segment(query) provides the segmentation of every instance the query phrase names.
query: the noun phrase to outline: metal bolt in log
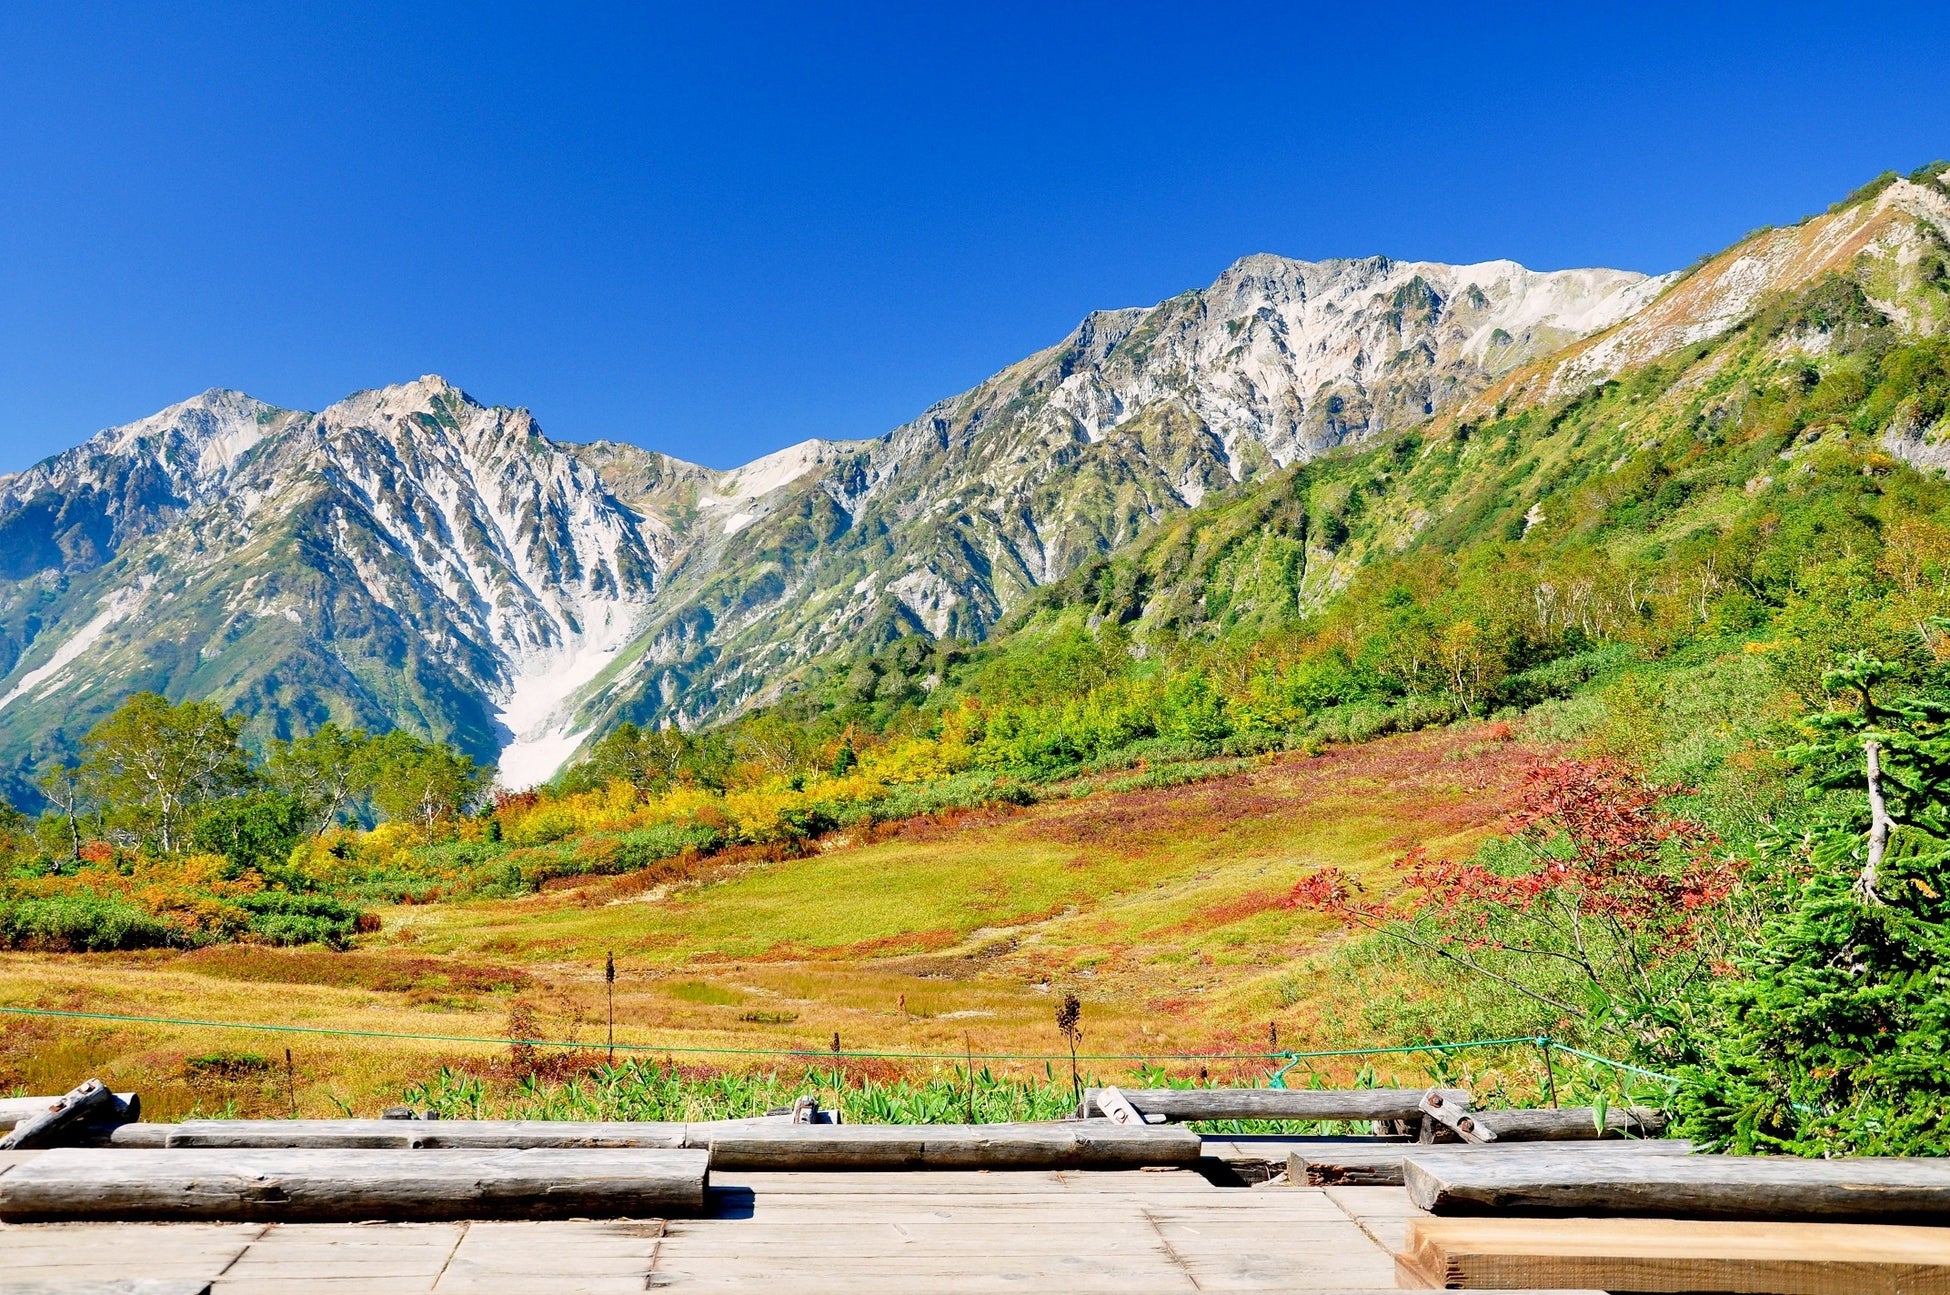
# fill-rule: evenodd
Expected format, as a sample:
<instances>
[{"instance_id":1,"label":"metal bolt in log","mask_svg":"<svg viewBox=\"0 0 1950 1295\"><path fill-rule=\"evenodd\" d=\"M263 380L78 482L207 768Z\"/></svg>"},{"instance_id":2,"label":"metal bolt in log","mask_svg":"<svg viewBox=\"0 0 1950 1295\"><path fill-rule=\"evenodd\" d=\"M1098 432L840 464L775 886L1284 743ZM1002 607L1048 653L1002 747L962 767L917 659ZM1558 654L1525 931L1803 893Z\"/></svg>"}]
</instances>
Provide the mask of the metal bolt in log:
<instances>
[{"instance_id":1,"label":"metal bolt in log","mask_svg":"<svg viewBox=\"0 0 1950 1295\"><path fill-rule=\"evenodd\" d=\"M1496 1141L1498 1136L1495 1130L1479 1123L1471 1114L1466 1101L1449 1098L1440 1090L1430 1089L1420 1102L1421 1111L1453 1130L1464 1140L1473 1143L1487 1143Z\"/></svg>"}]
</instances>

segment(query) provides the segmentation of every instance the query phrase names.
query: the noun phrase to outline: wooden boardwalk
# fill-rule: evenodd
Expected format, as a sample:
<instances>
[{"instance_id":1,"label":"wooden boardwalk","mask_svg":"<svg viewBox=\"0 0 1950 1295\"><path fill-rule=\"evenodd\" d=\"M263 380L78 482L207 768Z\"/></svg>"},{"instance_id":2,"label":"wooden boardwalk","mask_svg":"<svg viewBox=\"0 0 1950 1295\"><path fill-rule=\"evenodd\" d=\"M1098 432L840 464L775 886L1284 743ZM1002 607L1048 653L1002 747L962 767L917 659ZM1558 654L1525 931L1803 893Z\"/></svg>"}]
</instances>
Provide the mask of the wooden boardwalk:
<instances>
[{"instance_id":1,"label":"wooden boardwalk","mask_svg":"<svg viewBox=\"0 0 1950 1295\"><path fill-rule=\"evenodd\" d=\"M672 1220L399 1224L57 1224L0 1226L0 1291L50 1291L141 1280L160 1294L273 1295L380 1292L601 1293L650 1290L791 1291L805 1295L1012 1291L1113 1292L1310 1292L1392 1290L1396 1285L1394 1255L1409 1210L1402 1190L1218 1186L1196 1171L1123 1171L717 1174L705 1216Z\"/></svg>"}]
</instances>

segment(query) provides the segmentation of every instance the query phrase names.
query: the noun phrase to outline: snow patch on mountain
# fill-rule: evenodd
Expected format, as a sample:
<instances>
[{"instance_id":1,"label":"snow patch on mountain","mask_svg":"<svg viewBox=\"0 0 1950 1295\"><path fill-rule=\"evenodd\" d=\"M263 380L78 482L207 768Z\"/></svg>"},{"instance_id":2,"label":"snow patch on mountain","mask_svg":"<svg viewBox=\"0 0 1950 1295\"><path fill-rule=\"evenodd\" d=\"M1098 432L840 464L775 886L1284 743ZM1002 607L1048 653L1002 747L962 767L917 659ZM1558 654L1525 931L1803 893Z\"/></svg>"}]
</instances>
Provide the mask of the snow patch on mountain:
<instances>
[{"instance_id":1,"label":"snow patch on mountain","mask_svg":"<svg viewBox=\"0 0 1950 1295\"><path fill-rule=\"evenodd\" d=\"M615 606L603 608L600 622L575 634L559 649L529 654L513 662L512 679L495 713L495 721L509 736L497 759L501 785L519 790L548 781L589 736L586 729L577 727L573 700L609 666L634 635L637 617Z\"/></svg>"},{"instance_id":2,"label":"snow patch on mountain","mask_svg":"<svg viewBox=\"0 0 1950 1295\"><path fill-rule=\"evenodd\" d=\"M18 698L35 691L40 698L53 695L73 680L62 672L105 635L108 629L126 616L140 603L142 594L154 580L146 577L138 586L125 588L114 592L101 604L102 610L59 646L47 662L21 676L14 687L0 698L0 709L4 709Z\"/></svg>"},{"instance_id":3,"label":"snow patch on mountain","mask_svg":"<svg viewBox=\"0 0 1950 1295\"><path fill-rule=\"evenodd\" d=\"M816 439L809 439L763 456L739 468L727 472L720 480L715 493L721 500L744 501L758 498L794 481L819 468L826 466L851 448L847 443Z\"/></svg>"}]
</instances>

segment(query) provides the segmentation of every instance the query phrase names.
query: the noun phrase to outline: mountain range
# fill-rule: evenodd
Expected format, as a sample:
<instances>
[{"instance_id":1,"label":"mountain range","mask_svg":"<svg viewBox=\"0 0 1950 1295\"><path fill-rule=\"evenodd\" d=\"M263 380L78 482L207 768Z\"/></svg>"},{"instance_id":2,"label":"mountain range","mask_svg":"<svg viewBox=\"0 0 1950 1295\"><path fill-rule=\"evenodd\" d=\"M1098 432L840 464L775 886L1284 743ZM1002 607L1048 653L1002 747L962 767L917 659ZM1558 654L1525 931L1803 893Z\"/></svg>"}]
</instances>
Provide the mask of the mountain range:
<instances>
[{"instance_id":1,"label":"mountain range","mask_svg":"<svg viewBox=\"0 0 1950 1295\"><path fill-rule=\"evenodd\" d=\"M133 690L215 699L248 717L259 734L302 734L328 718L377 730L403 726L497 764L510 787L544 780L592 734L622 720L701 726L780 696L814 663L914 634L979 641L1037 589L1126 546L1158 522L1245 482L1427 420L1551 403L1724 334L1773 296L1843 274L1904 329L1943 332L1942 295L1915 291L1950 240L1950 193L1939 176L1883 179L1821 216L1753 235L1688 272L1654 277L1611 269L1533 272L1507 260L1460 266L1377 258L1307 262L1260 254L1237 261L1208 286L1148 307L1094 312L1062 340L873 439L805 442L724 472L623 443L554 440L526 410L483 406L438 376L355 394L317 413L280 409L233 390L211 390L0 480L0 791L27 803L32 775ZM1947 457L1922 430L1891 442L1915 462Z\"/></svg>"}]
</instances>

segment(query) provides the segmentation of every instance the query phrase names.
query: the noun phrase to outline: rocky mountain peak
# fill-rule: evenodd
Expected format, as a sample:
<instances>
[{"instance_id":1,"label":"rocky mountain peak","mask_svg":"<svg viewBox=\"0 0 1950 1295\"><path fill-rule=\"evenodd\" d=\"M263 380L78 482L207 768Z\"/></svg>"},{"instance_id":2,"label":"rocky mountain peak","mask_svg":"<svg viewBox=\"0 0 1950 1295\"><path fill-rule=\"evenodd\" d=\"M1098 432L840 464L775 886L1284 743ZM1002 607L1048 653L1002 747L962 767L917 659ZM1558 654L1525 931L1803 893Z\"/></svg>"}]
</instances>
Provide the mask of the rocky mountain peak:
<instances>
[{"instance_id":1,"label":"rocky mountain peak","mask_svg":"<svg viewBox=\"0 0 1950 1295\"><path fill-rule=\"evenodd\" d=\"M873 440L811 439L723 471L624 444L554 442L525 409L483 405L438 374L354 394L314 415L276 409L236 392L210 391L0 482L0 742L23 746L87 721L134 685L214 697L291 732L330 717L375 728L402 723L498 761L510 786L546 779L590 734L618 721L706 723L777 695L813 661L915 634L980 639L1038 588L1121 548L1158 522L1240 482L1465 405L1511 375L1562 373L1567 384L1658 347L1750 304L1740 257L1813 271L1878 248L1920 265L1917 229L1950 208L1950 193L1904 182L1783 243L1739 249L1685 281L1609 269L1531 270L1510 259L1460 265L1377 256L1309 261L1259 253L1237 259L1211 283L1151 305L1090 312L1068 336Z\"/></svg>"},{"instance_id":2,"label":"rocky mountain peak","mask_svg":"<svg viewBox=\"0 0 1950 1295\"><path fill-rule=\"evenodd\" d=\"M1912 332L1933 333L1950 327L1950 317L1919 277L1950 244L1950 191L1898 177L1867 196L1790 226L1761 230L1706 261L1693 274L1669 276L1674 286L1646 307L1602 324L1595 313L1585 319L1595 325L1556 354L1520 369L1457 412L1459 417L1483 417L1499 405L1510 407L1559 400L1619 372L1719 336L1750 317L1771 295L1797 292L1830 275L1853 277L1884 313Z\"/></svg>"}]
</instances>

